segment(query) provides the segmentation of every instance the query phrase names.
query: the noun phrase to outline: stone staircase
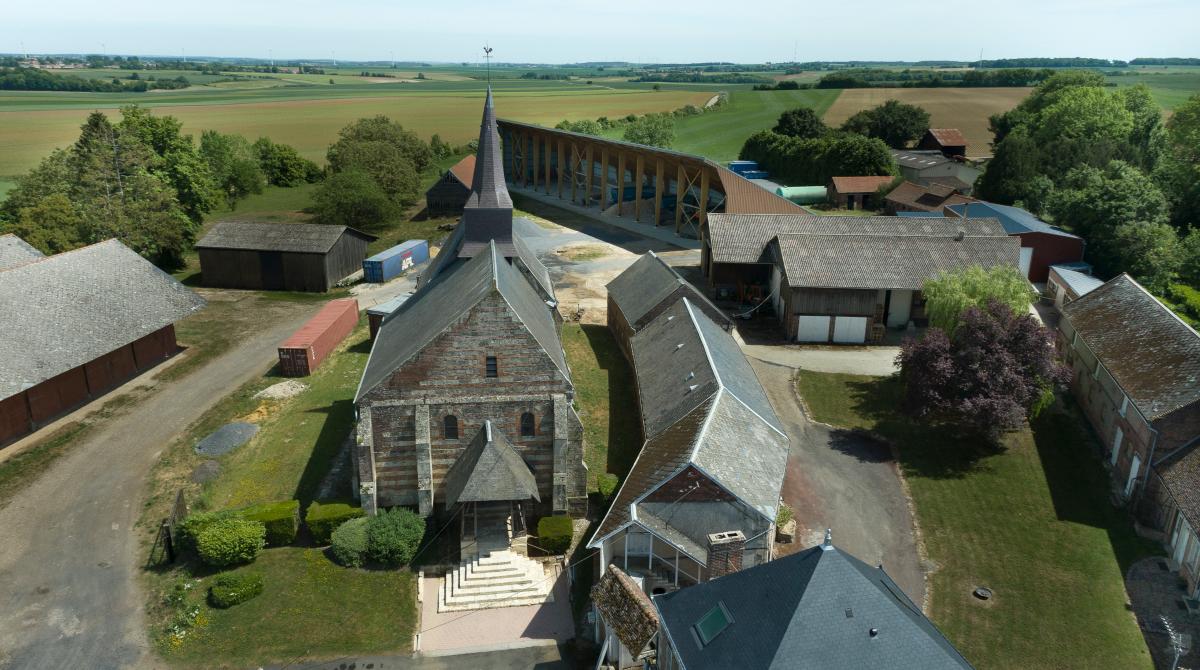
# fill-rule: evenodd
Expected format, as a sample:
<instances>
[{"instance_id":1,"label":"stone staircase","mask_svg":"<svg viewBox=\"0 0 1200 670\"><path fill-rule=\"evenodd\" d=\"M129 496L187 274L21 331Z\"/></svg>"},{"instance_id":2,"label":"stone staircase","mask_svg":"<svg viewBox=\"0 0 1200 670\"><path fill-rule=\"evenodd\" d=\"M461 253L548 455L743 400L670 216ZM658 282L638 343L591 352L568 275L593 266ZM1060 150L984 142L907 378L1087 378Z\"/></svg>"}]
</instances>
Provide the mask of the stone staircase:
<instances>
[{"instance_id":1,"label":"stone staircase","mask_svg":"<svg viewBox=\"0 0 1200 670\"><path fill-rule=\"evenodd\" d=\"M499 550L465 561L454 571L445 576L438 600L438 612L449 612L542 604L554 601L553 587L558 575L558 565L545 566L540 562L507 550Z\"/></svg>"}]
</instances>

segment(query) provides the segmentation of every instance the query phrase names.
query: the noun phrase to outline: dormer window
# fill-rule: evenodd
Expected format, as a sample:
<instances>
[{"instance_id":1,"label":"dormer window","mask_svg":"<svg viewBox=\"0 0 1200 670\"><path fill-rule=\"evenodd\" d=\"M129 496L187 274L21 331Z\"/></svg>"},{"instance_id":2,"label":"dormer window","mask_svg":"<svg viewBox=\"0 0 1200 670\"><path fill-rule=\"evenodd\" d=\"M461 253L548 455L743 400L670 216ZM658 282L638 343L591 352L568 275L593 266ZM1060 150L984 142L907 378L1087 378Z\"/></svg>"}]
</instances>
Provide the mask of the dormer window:
<instances>
[{"instance_id":1,"label":"dormer window","mask_svg":"<svg viewBox=\"0 0 1200 670\"><path fill-rule=\"evenodd\" d=\"M487 356L485 363L485 374L487 378L498 378L498 367L497 358L494 356Z\"/></svg>"},{"instance_id":2,"label":"dormer window","mask_svg":"<svg viewBox=\"0 0 1200 670\"><path fill-rule=\"evenodd\" d=\"M694 624L693 629L702 647L707 646L722 632L733 623L733 618L721 601L711 609Z\"/></svg>"}]
</instances>

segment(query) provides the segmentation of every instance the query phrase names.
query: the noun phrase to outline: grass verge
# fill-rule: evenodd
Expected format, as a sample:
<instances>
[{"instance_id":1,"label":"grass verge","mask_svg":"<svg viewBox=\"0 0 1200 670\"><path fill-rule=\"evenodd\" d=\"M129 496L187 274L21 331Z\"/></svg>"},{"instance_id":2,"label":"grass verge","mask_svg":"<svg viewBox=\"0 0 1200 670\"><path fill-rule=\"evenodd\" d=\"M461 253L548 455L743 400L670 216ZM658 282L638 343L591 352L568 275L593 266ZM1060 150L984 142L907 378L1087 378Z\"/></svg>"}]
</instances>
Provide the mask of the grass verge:
<instances>
[{"instance_id":1,"label":"grass verge","mask_svg":"<svg viewBox=\"0 0 1200 670\"><path fill-rule=\"evenodd\" d=\"M938 568L931 576L931 618L977 668L1148 667L1153 666L1134 617L1127 611L1123 577L1128 566L1141 557L1159 553L1154 545L1137 537L1127 517L1108 503L1108 480L1089 435L1072 406L1056 405L1025 428L1006 435L1000 445L987 446L965 442L950 431L911 421L897 411L901 385L896 377L881 378L802 371L799 389L816 421L878 433L896 444L929 556ZM985 605L969 594L979 584L992 588L997 595Z\"/></svg>"}]
</instances>

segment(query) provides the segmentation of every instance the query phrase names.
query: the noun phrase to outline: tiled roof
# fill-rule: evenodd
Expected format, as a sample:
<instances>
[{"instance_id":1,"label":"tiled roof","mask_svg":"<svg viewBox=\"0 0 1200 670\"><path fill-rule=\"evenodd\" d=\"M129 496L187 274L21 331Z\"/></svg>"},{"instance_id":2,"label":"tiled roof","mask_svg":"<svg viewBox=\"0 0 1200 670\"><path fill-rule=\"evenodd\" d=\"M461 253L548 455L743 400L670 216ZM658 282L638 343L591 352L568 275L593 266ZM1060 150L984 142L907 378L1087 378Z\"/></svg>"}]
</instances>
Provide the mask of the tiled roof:
<instances>
[{"instance_id":1,"label":"tiled roof","mask_svg":"<svg viewBox=\"0 0 1200 670\"><path fill-rule=\"evenodd\" d=\"M0 345L0 399L7 398L48 379L100 357L200 310L207 303L198 295L118 241L108 241L48 257L0 272L0 321L3 325Z\"/></svg>"},{"instance_id":2,"label":"tiled roof","mask_svg":"<svg viewBox=\"0 0 1200 670\"><path fill-rule=\"evenodd\" d=\"M654 607L645 592L626 574L615 565L610 564L597 584L592 588L591 597L607 625L616 635L622 644L635 658L640 655L658 629L658 618Z\"/></svg>"},{"instance_id":3,"label":"tiled roof","mask_svg":"<svg viewBox=\"0 0 1200 670\"><path fill-rule=\"evenodd\" d=\"M1077 236L1042 221L1029 212L1021 208L981 201L950 205L949 209L962 216L965 207L967 217L987 217L999 220L1008 234L1039 233L1070 238L1079 239Z\"/></svg>"},{"instance_id":4,"label":"tiled roof","mask_svg":"<svg viewBox=\"0 0 1200 670\"><path fill-rule=\"evenodd\" d=\"M447 509L461 502L478 502L540 500L534 475L501 431L486 419L484 424L468 446L458 457L448 470L444 481Z\"/></svg>"},{"instance_id":5,"label":"tiled roof","mask_svg":"<svg viewBox=\"0 0 1200 670\"><path fill-rule=\"evenodd\" d=\"M920 289L925 281L944 271L978 265L984 268L1007 265L1015 268L1019 265L1020 241L1011 237L965 237L961 239L945 236L808 235L779 235L777 242L788 287L800 288Z\"/></svg>"},{"instance_id":6,"label":"tiled roof","mask_svg":"<svg viewBox=\"0 0 1200 670\"><path fill-rule=\"evenodd\" d=\"M1062 311L1072 327L1142 414L1152 421L1200 400L1200 336L1127 274L1121 274L1083 296L1063 306Z\"/></svg>"},{"instance_id":7,"label":"tiled roof","mask_svg":"<svg viewBox=\"0 0 1200 670\"><path fill-rule=\"evenodd\" d=\"M1001 236L1005 234L999 222L993 219L952 219L943 217L915 220L900 217L884 216L857 217L801 215L737 215L714 213L708 216L708 241L711 247L713 261L720 263L766 263L763 253L768 243L777 236L790 234L910 236L955 236L960 230L967 236Z\"/></svg>"},{"instance_id":8,"label":"tiled roof","mask_svg":"<svg viewBox=\"0 0 1200 670\"><path fill-rule=\"evenodd\" d=\"M12 234L0 235L0 271L21 265L44 257L44 254L17 236Z\"/></svg>"},{"instance_id":9,"label":"tiled roof","mask_svg":"<svg viewBox=\"0 0 1200 670\"><path fill-rule=\"evenodd\" d=\"M886 201L913 208L926 211L940 211L943 207L956 204L974 202L972 198L958 194L952 186L940 184L932 184L928 186L923 186L909 181L905 181L894 189L885 197Z\"/></svg>"},{"instance_id":10,"label":"tiled roof","mask_svg":"<svg viewBox=\"0 0 1200 670\"><path fill-rule=\"evenodd\" d=\"M467 188L471 189L473 181L473 174L475 170L476 162L476 154L468 154L448 170Z\"/></svg>"},{"instance_id":11,"label":"tiled roof","mask_svg":"<svg viewBox=\"0 0 1200 670\"><path fill-rule=\"evenodd\" d=\"M819 546L674 592L653 597L662 629L687 670L778 670L806 667L834 670L870 668L901 670L964 670L972 667L881 568L874 568L832 546ZM731 622L704 645L693 631L697 623L716 607L723 607Z\"/></svg>"},{"instance_id":12,"label":"tiled roof","mask_svg":"<svg viewBox=\"0 0 1200 670\"><path fill-rule=\"evenodd\" d=\"M1200 443L1179 450L1154 466L1178 508L1195 531L1200 529Z\"/></svg>"},{"instance_id":13,"label":"tiled roof","mask_svg":"<svg viewBox=\"0 0 1200 670\"><path fill-rule=\"evenodd\" d=\"M832 177L832 183L835 191L842 194L857 193L874 193L882 186L889 184L895 178L891 176L841 176L843 177Z\"/></svg>"},{"instance_id":14,"label":"tiled roof","mask_svg":"<svg viewBox=\"0 0 1200 670\"><path fill-rule=\"evenodd\" d=\"M329 251L342 235L348 233L373 241L376 237L349 227L302 223L258 223L229 221L218 223L196 244L196 248L229 249L313 253L324 253Z\"/></svg>"},{"instance_id":15,"label":"tiled roof","mask_svg":"<svg viewBox=\"0 0 1200 670\"><path fill-rule=\"evenodd\" d=\"M943 147L953 147L960 146L965 147L968 143L965 137L958 129L952 128L931 128L926 132L930 135Z\"/></svg>"},{"instance_id":16,"label":"tiled roof","mask_svg":"<svg viewBox=\"0 0 1200 670\"><path fill-rule=\"evenodd\" d=\"M607 285L607 292L619 308L626 321L636 332L639 323L645 316L681 287L686 289L688 298L694 302L706 306L710 316L723 313L711 301L681 276L654 252L650 251L643 255Z\"/></svg>"}]
</instances>

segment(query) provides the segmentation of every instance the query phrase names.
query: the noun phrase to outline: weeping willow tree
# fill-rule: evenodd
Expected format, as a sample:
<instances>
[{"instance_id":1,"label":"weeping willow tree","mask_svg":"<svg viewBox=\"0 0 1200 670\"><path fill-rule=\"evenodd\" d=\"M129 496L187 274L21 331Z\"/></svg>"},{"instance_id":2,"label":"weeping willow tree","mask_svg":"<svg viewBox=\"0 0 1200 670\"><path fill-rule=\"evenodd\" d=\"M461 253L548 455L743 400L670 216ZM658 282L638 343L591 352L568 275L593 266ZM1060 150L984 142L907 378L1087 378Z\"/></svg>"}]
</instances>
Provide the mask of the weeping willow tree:
<instances>
[{"instance_id":1,"label":"weeping willow tree","mask_svg":"<svg viewBox=\"0 0 1200 670\"><path fill-rule=\"evenodd\" d=\"M979 266L971 266L961 269L943 273L924 282L923 289L930 325L942 329L951 337L961 322L962 314L970 307L985 308L990 300L996 300L1008 307L1015 314L1024 314L1037 294L1016 267L996 266L986 270Z\"/></svg>"}]
</instances>

